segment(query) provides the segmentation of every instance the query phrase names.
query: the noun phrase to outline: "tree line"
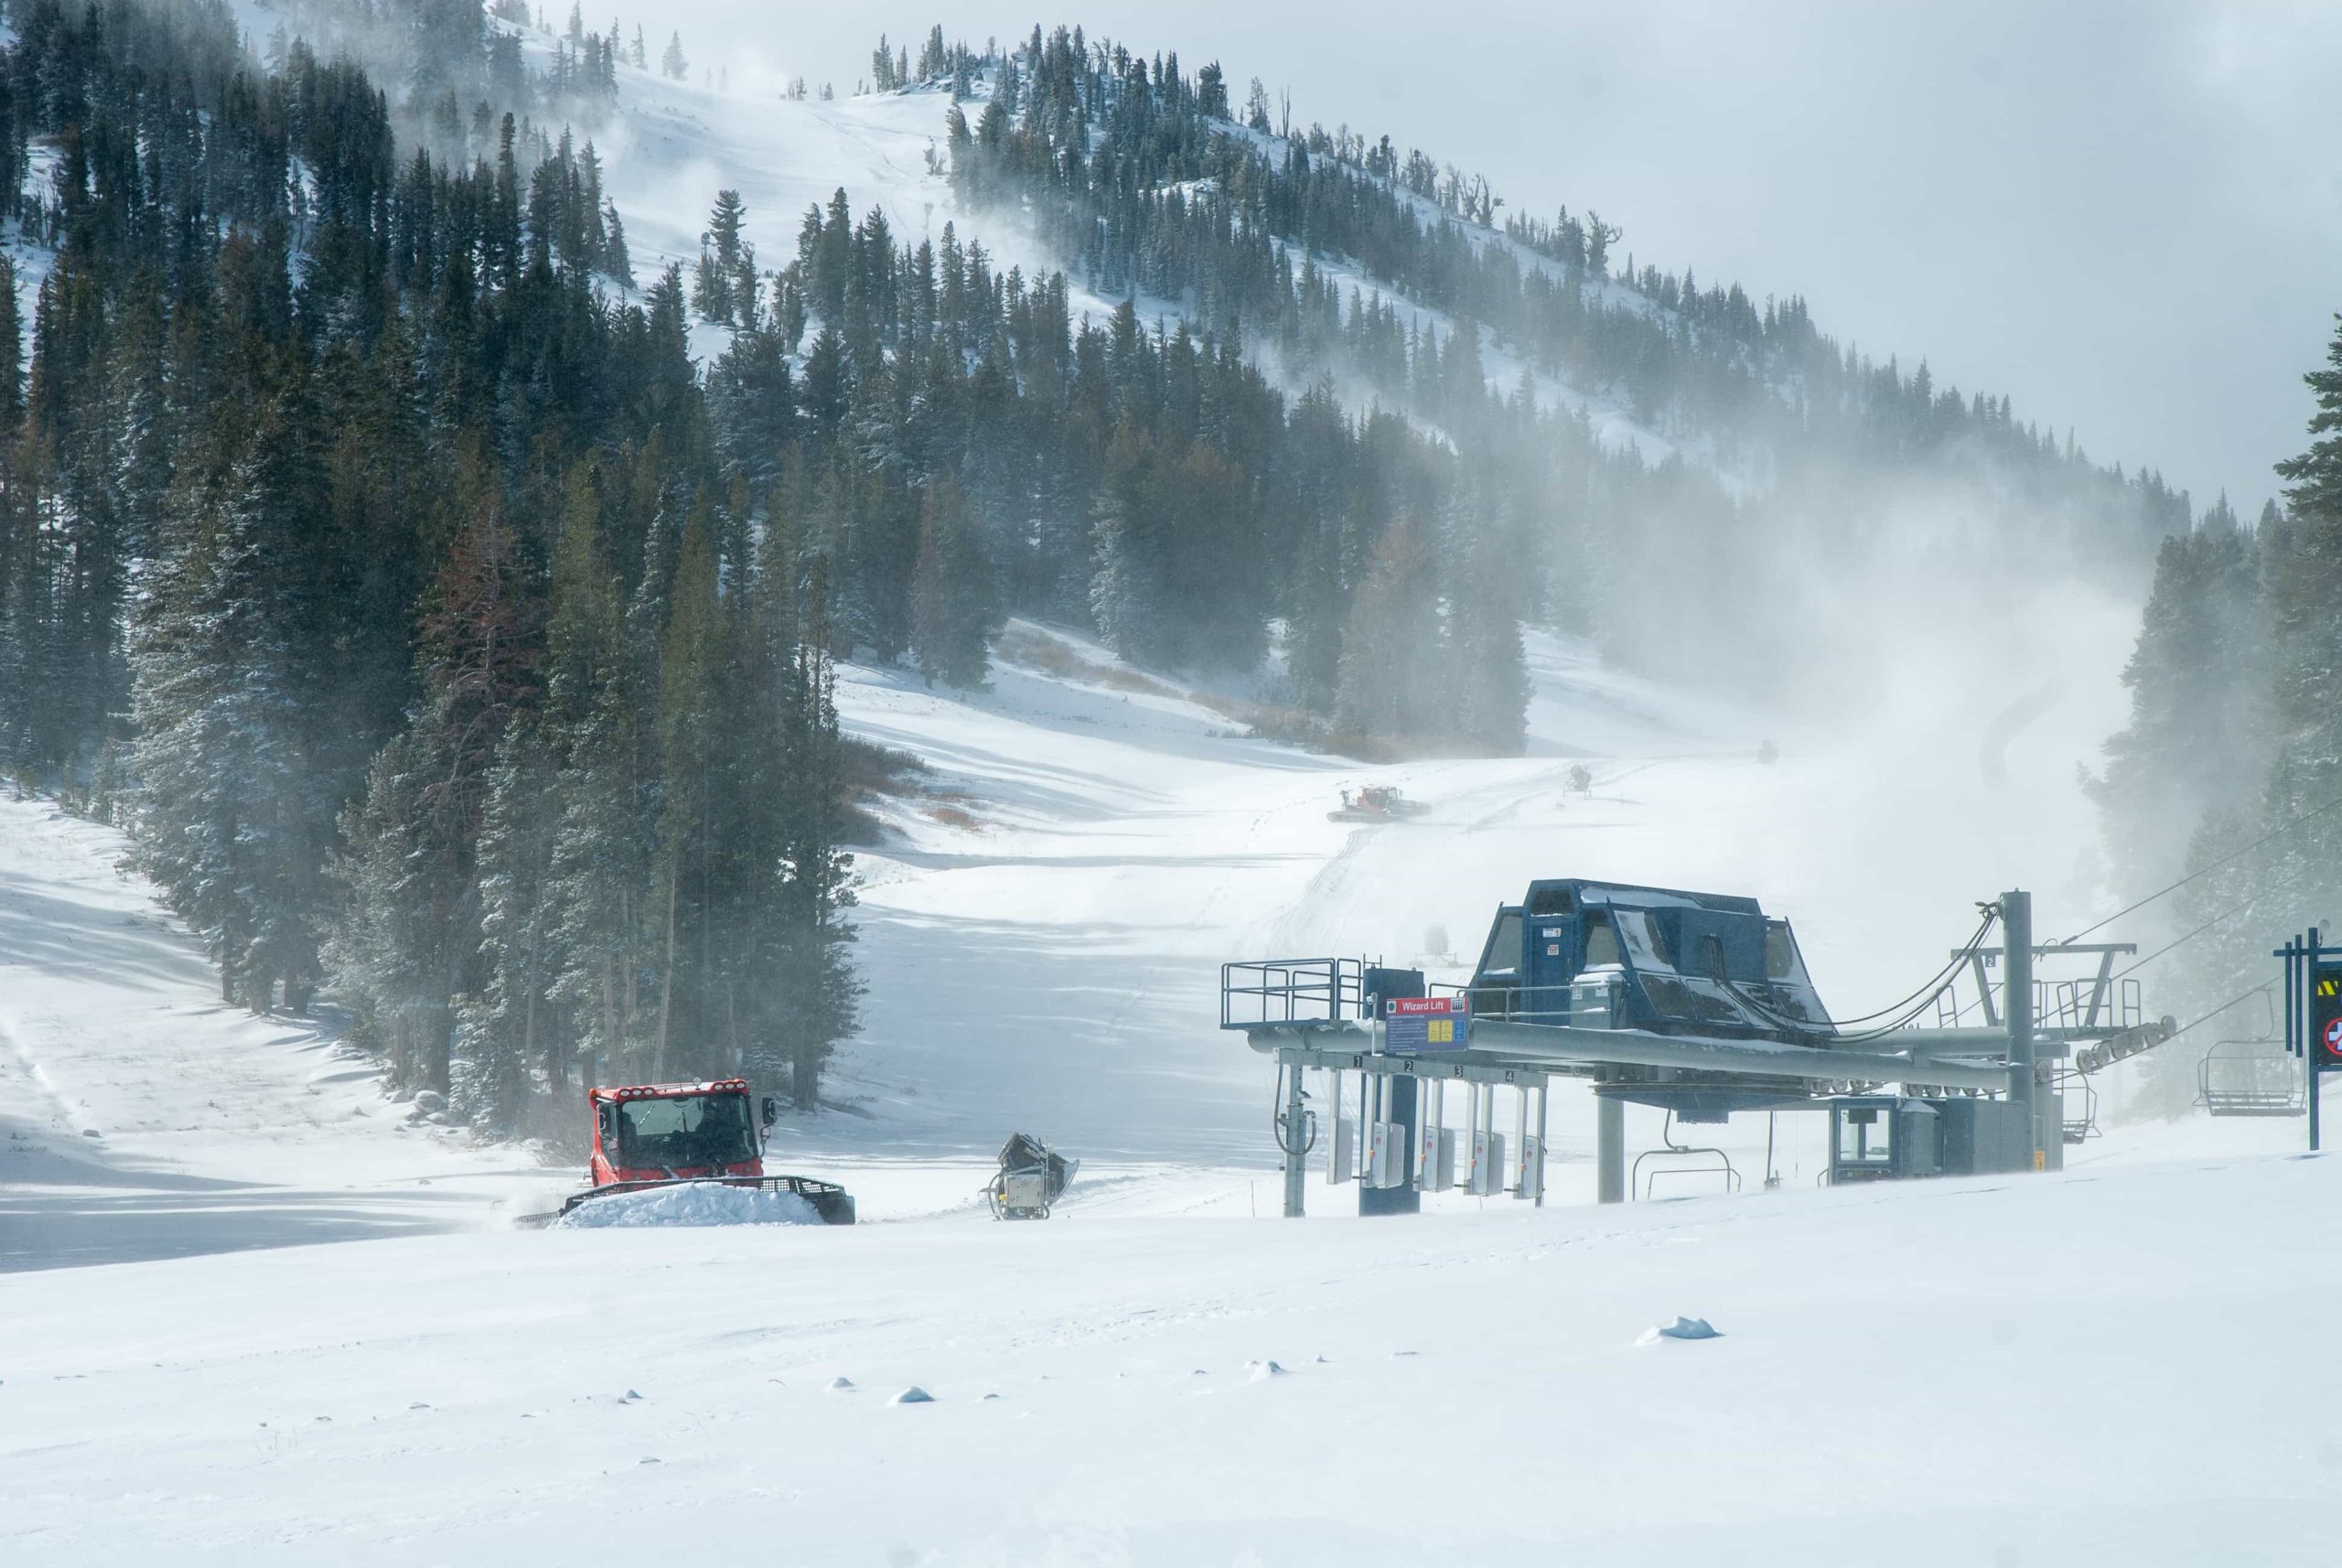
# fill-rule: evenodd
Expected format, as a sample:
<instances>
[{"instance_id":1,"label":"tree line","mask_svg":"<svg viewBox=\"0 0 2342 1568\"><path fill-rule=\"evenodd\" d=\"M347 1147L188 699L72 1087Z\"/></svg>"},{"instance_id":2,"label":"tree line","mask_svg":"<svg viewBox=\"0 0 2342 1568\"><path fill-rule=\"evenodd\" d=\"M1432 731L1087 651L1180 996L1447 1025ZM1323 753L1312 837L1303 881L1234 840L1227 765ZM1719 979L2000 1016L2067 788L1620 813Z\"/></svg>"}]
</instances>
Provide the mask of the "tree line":
<instances>
[{"instance_id":1,"label":"tree line","mask_svg":"<svg viewBox=\"0 0 2342 1568\"><path fill-rule=\"evenodd\" d=\"M2105 743L2103 768L2088 781L2100 812L2112 887L2127 904L2181 883L2157 915L2172 947L2153 972L2158 1009L2207 1017L2198 1049L2152 1059L2151 1103L2175 1112L2196 1092L2195 1058L2216 1038L2266 1038L2279 1015L2271 950L2312 923L2332 928L2342 899L2342 316L2324 367L2304 377L2314 400L2307 447L2277 466L2283 500L2270 500L2248 528L2223 499L2191 531L2163 542L2133 652L2122 675L2131 699L2127 725Z\"/></svg>"},{"instance_id":2,"label":"tree line","mask_svg":"<svg viewBox=\"0 0 2342 1568\"><path fill-rule=\"evenodd\" d=\"M2140 574L2157 540L2188 528L2193 505L2153 471L2098 466L2070 442L2017 418L2009 400L1939 385L1925 365L1878 364L1821 333L1802 299L1766 300L1618 259L1619 229L1591 213L1493 223L1502 201L1480 180L1348 130L1272 128L1260 83L1239 112L1218 62L1187 74L1176 56L1145 57L1072 29L1036 30L1011 50L984 55L983 103L949 112L952 175L966 204L1011 208L1034 225L1091 292L1157 301L1278 371L1281 386L1336 388L1348 406L1388 408L1461 455L1508 518L1507 566L1520 614L1598 637L1618 656L1669 672L1716 679L1707 639L1680 636L1682 627L1716 628L1761 655L1731 662L1791 682L1805 648L1767 607L1791 592L1789 541L1815 541L1837 555L1894 546L1879 523L1896 496L1924 492L1966 518L1980 547L2008 546ZM1593 437L1592 411L1617 406L1664 440L1647 453ZM1590 394L1584 408L1552 383Z\"/></svg>"},{"instance_id":3,"label":"tree line","mask_svg":"<svg viewBox=\"0 0 2342 1568\"><path fill-rule=\"evenodd\" d=\"M144 865L218 960L223 998L299 1010L328 982L398 1084L440 1088L484 1127L517 1127L534 1096L581 1079L755 1071L816 1104L822 1063L854 1021L830 549L779 488L747 478L689 353L686 291L672 270L636 299L589 145L530 138L507 111L487 152L464 164L402 149L392 97L354 65L290 44L273 70L245 52L225 5L10 0L0 70L0 148L48 169L17 198L28 228L52 234L23 362L14 315L0 324L0 746L11 770L128 826Z\"/></svg>"}]
</instances>

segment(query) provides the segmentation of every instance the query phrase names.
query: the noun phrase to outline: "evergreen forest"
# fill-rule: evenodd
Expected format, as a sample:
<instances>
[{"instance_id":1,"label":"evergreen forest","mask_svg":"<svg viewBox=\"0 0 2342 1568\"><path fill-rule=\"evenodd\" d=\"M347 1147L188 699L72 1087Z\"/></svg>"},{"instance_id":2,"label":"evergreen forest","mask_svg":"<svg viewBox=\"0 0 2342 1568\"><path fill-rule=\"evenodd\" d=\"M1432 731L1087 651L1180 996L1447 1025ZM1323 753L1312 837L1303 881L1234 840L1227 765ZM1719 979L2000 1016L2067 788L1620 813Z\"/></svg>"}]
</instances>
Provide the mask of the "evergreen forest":
<instances>
[{"instance_id":1,"label":"evergreen forest","mask_svg":"<svg viewBox=\"0 0 2342 1568\"><path fill-rule=\"evenodd\" d=\"M2333 558L2315 522L2342 489L2321 446L2255 531L2143 470L2103 466L1995 398L1870 359L1821 333L1804 306L1637 264L1597 213L1508 214L1487 183L1380 137L1273 119L1266 91L1060 28L1010 43L879 44L869 90L936 95L940 171L964 215L1014 211L1058 260L1046 275L1002 265L954 222L912 237L845 191L789 220L794 248L759 257L737 192L714 189L697 264L637 265L596 144L636 76L691 77L683 40L542 20L519 0L283 0L271 37L245 38L223 0L5 0L0 62L0 759L16 779L127 828L143 866L209 946L228 1001L300 1012L327 986L398 1086L438 1089L482 1129L521 1130L538 1098L588 1078L763 1075L811 1110L861 994L852 956L852 795L872 760L838 731L838 663L897 665L944 689L978 690L1009 616L1078 627L1151 666L1277 677L1258 722L1287 737L1363 754L1517 752L1529 696L1524 627L1585 633L1623 661L1750 698L1778 694L1814 650L1778 608L1803 561L1887 548L1899 498L1922 491L1984 548L2013 542L2157 575L2133 685L2142 705L2100 781L2110 817L2191 836L2203 857L2322 790L2338 791L2312 678L2341 640L2270 560ZM2168 839L2124 831L2126 877L2162 875ZM1601 435L1590 401L1660 436L1651 455Z\"/></svg>"}]
</instances>

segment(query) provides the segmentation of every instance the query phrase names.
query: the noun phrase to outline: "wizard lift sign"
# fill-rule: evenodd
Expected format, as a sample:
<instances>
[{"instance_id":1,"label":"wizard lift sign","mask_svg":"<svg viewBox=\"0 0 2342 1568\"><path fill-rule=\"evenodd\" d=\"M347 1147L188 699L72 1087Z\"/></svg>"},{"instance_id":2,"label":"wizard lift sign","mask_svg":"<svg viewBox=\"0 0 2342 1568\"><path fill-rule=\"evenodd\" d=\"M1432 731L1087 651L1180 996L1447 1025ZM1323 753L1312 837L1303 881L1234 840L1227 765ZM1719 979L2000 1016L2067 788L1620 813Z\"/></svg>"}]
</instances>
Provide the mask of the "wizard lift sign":
<instances>
[{"instance_id":1,"label":"wizard lift sign","mask_svg":"<svg viewBox=\"0 0 2342 1568\"><path fill-rule=\"evenodd\" d=\"M1388 999L1385 1004L1385 1050L1393 1053L1458 1051L1467 1048L1469 1033L1469 998L1460 995Z\"/></svg>"}]
</instances>

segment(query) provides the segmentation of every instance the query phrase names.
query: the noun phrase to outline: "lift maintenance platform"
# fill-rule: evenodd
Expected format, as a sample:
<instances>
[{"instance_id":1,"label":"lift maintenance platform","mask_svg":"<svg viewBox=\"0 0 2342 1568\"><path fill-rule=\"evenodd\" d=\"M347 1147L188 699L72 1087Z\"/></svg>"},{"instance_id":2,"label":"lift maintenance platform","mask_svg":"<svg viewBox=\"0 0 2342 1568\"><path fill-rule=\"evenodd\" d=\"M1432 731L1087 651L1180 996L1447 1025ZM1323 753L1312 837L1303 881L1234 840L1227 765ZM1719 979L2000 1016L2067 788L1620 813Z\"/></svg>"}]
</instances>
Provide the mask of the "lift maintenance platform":
<instances>
[{"instance_id":1,"label":"lift maintenance platform","mask_svg":"<svg viewBox=\"0 0 2342 1568\"><path fill-rule=\"evenodd\" d=\"M2057 1166L2066 1137L2056 1072L2079 1046L2114 1060L2169 1037L2171 1019L2146 1020L2097 986L2057 991L2035 978L2035 961L2063 950L2032 944L2029 895L2004 894L1950 969L1875 1027L1834 1024L1817 996L1787 921L1766 916L1755 899L1575 879L1533 882L1521 903L1500 907L1469 983L1433 986L1422 972L1332 957L1239 961L1223 965L1219 1025L1279 1060L1278 1141L1285 1160L1286 1213L1300 1214L1305 1160L1318 1133L1303 1075L1327 1074L1332 1114L1329 1176L1360 1182L1362 1212L1413 1208L1422 1191L1451 1186L1542 1201L1547 1094L1553 1078L1587 1079L1597 1097L1598 1190L1605 1202L1626 1197L1623 1103L1662 1107L1679 1122L1722 1122L1736 1112L1824 1108L1896 1088L1893 1103L1942 1107L1954 1100L2001 1100L2011 1109L1950 1112L1976 1133L1930 1143L1928 1159L1852 1162L1849 1179ZM1988 1024L1964 1026L1939 1007L1965 969L1978 974ZM1987 985L1977 943L1995 921L2004 929L1998 986ZM1439 1101L1449 1083L1463 1086L1470 1115L1461 1133L1445 1126ZM1497 1093L1514 1099L1510 1140L1497 1129ZM1343 1075L1358 1074L1358 1115L1349 1117ZM1931 1007L1942 1026L1916 1026Z\"/></svg>"}]
</instances>

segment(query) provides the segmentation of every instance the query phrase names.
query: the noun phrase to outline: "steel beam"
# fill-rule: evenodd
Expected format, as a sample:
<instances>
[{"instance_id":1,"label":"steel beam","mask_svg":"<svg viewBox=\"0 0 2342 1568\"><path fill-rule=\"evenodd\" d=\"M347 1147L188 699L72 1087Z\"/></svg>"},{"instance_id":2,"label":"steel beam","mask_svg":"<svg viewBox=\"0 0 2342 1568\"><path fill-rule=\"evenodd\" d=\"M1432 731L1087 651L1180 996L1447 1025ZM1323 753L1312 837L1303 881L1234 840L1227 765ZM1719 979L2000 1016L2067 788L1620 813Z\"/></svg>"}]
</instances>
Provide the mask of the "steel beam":
<instances>
[{"instance_id":1,"label":"steel beam","mask_svg":"<svg viewBox=\"0 0 2342 1568\"><path fill-rule=\"evenodd\" d=\"M2032 1148L2029 1168L2042 1169L2046 1155L2039 1122L2039 1100L2033 1029L2033 949L2030 894L2020 889L2004 893L2001 902L2004 937L2004 1010L2006 1022L2006 1082L2011 1100L2025 1107L2025 1122Z\"/></svg>"},{"instance_id":2,"label":"steel beam","mask_svg":"<svg viewBox=\"0 0 2342 1568\"><path fill-rule=\"evenodd\" d=\"M1544 1072L1602 1065L1671 1068L1801 1083L1905 1082L1940 1087L2000 1091L2009 1089L2010 1072L1999 1066L1920 1059L1907 1054L1808 1047L1770 1041L1661 1036L1637 1031L1481 1021L1472 1025L1473 1049L1400 1058L1421 1076L1471 1077L1510 1070ZM1371 1056L1372 1035L1361 1026L1313 1027L1298 1039L1276 1028L1255 1029L1249 1036L1257 1049L1273 1051L1300 1045L1344 1060Z\"/></svg>"},{"instance_id":3,"label":"steel beam","mask_svg":"<svg viewBox=\"0 0 2342 1568\"><path fill-rule=\"evenodd\" d=\"M1284 1155L1283 1215L1286 1218L1303 1218L1305 1209L1305 1164L1307 1155L1306 1117L1303 1097L1303 1067L1296 1050L1280 1054L1288 1074L1282 1150Z\"/></svg>"},{"instance_id":4,"label":"steel beam","mask_svg":"<svg viewBox=\"0 0 2342 1568\"><path fill-rule=\"evenodd\" d=\"M1597 1198L1601 1204L1624 1203L1626 1197L1624 1102L1613 1096L1597 1094Z\"/></svg>"}]
</instances>

